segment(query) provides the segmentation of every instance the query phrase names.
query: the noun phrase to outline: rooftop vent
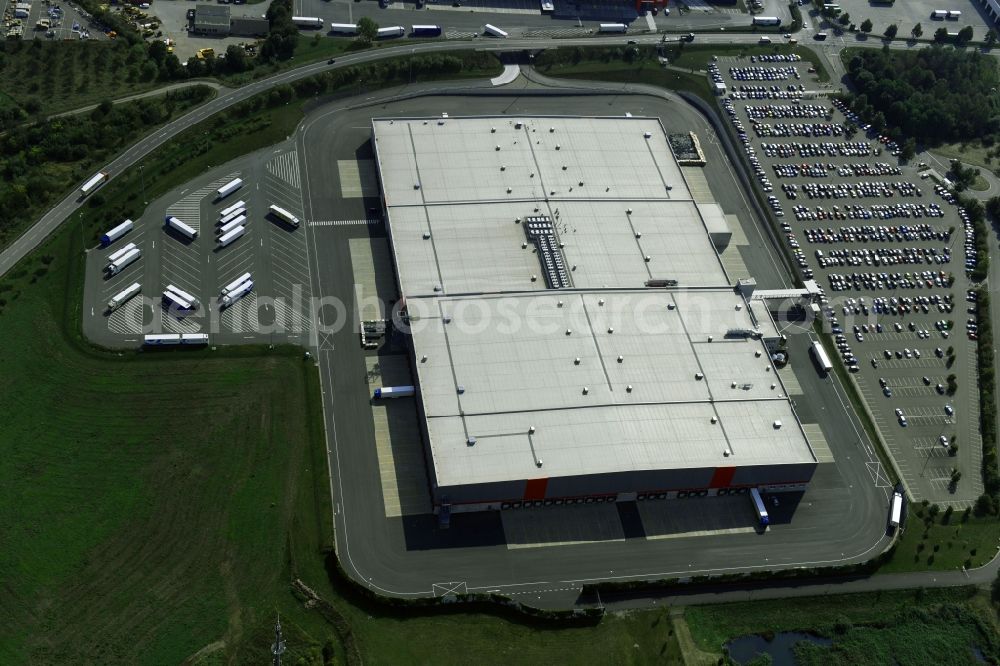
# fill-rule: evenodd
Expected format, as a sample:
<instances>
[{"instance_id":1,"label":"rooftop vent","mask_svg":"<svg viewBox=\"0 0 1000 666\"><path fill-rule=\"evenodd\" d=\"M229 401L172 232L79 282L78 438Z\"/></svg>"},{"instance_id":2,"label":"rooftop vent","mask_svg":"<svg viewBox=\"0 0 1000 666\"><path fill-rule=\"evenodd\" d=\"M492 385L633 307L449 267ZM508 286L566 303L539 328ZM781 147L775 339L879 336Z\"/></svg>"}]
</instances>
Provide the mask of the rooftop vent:
<instances>
[{"instance_id":1,"label":"rooftop vent","mask_svg":"<svg viewBox=\"0 0 1000 666\"><path fill-rule=\"evenodd\" d=\"M697 372L695 375L696 380L701 380L704 378L704 374L700 372Z\"/></svg>"},{"instance_id":2,"label":"rooftop vent","mask_svg":"<svg viewBox=\"0 0 1000 666\"><path fill-rule=\"evenodd\" d=\"M477 441L475 437L471 436L467 437L467 442L466 442L468 446L473 446L475 445Z\"/></svg>"}]
</instances>

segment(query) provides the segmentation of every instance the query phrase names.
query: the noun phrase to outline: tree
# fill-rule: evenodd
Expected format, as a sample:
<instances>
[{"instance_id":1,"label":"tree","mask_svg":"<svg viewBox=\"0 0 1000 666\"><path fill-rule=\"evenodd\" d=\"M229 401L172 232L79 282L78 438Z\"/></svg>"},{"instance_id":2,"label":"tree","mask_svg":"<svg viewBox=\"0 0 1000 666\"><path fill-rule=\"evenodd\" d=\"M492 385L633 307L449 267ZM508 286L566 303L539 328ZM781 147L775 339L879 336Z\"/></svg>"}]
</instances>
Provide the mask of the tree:
<instances>
[{"instance_id":1,"label":"tree","mask_svg":"<svg viewBox=\"0 0 1000 666\"><path fill-rule=\"evenodd\" d=\"M837 19L839 23L843 26L847 26L850 22L850 17L849 13L843 13Z\"/></svg>"},{"instance_id":2,"label":"tree","mask_svg":"<svg viewBox=\"0 0 1000 666\"><path fill-rule=\"evenodd\" d=\"M942 27L936 30L934 34L934 41L938 43L944 43L948 38L948 32L946 28Z\"/></svg>"},{"instance_id":3,"label":"tree","mask_svg":"<svg viewBox=\"0 0 1000 666\"><path fill-rule=\"evenodd\" d=\"M985 44L988 48L992 48L995 44L997 40L997 35L996 30L990 29L987 33L984 39Z\"/></svg>"},{"instance_id":4,"label":"tree","mask_svg":"<svg viewBox=\"0 0 1000 666\"><path fill-rule=\"evenodd\" d=\"M891 40L895 38L898 32L898 25L894 24L889 25L883 34L887 40Z\"/></svg>"},{"instance_id":5,"label":"tree","mask_svg":"<svg viewBox=\"0 0 1000 666\"><path fill-rule=\"evenodd\" d=\"M911 31L911 34L914 39L918 39L922 36L923 32L922 27L920 23L917 23Z\"/></svg>"},{"instance_id":6,"label":"tree","mask_svg":"<svg viewBox=\"0 0 1000 666\"><path fill-rule=\"evenodd\" d=\"M873 27L872 21L870 19L866 19L861 24L859 28L863 33L868 34L872 31Z\"/></svg>"},{"instance_id":7,"label":"tree","mask_svg":"<svg viewBox=\"0 0 1000 666\"><path fill-rule=\"evenodd\" d=\"M357 23L357 39L362 42L368 44L372 43L377 37L379 27L377 23L368 17L361 17Z\"/></svg>"},{"instance_id":8,"label":"tree","mask_svg":"<svg viewBox=\"0 0 1000 666\"><path fill-rule=\"evenodd\" d=\"M972 40L973 36L973 28L970 26L966 26L959 31L956 40L956 44L961 45L968 44Z\"/></svg>"},{"instance_id":9,"label":"tree","mask_svg":"<svg viewBox=\"0 0 1000 666\"><path fill-rule=\"evenodd\" d=\"M916 140L912 137L908 137L904 142L901 149L901 154L900 156L902 160L907 161L912 160L915 156L917 147Z\"/></svg>"},{"instance_id":10,"label":"tree","mask_svg":"<svg viewBox=\"0 0 1000 666\"><path fill-rule=\"evenodd\" d=\"M242 47L235 44L231 44L226 48L225 60L225 64L228 71L236 73L245 71L248 67L247 57L245 51Z\"/></svg>"}]
</instances>

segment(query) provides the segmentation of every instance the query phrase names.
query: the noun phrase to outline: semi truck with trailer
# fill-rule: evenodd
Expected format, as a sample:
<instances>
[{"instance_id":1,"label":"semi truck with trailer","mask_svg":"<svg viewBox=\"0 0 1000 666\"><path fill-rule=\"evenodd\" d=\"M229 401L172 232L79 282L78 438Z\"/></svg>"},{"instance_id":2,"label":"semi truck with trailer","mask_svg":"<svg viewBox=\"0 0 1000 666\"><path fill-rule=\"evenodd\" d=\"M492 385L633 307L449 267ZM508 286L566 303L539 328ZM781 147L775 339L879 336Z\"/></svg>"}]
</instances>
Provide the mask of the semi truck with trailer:
<instances>
[{"instance_id":1,"label":"semi truck with trailer","mask_svg":"<svg viewBox=\"0 0 1000 666\"><path fill-rule=\"evenodd\" d=\"M133 248L116 260L111 262L107 265L106 270L111 277L120 273L128 266L137 260L140 256L140 250L137 248Z\"/></svg>"},{"instance_id":2,"label":"semi truck with trailer","mask_svg":"<svg viewBox=\"0 0 1000 666\"><path fill-rule=\"evenodd\" d=\"M166 290L179 296L184 300L190 303L193 308L197 308L200 304L197 298L188 292L184 291L172 284L167 284Z\"/></svg>"},{"instance_id":3,"label":"semi truck with trailer","mask_svg":"<svg viewBox=\"0 0 1000 666\"><path fill-rule=\"evenodd\" d=\"M247 223L247 218L242 213L228 222L218 229L218 235L223 236L235 229L244 225Z\"/></svg>"},{"instance_id":4,"label":"semi truck with trailer","mask_svg":"<svg viewBox=\"0 0 1000 666\"><path fill-rule=\"evenodd\" d=\"M294 16L292 18L293 24L300 28L321 29L324 23L323 19L316 17Z\"/></svg>"},{"instance_id":5,"label":"semi truck with trailer","mask_svg":"<svg viewBox=\"0 0 1000 666\"><path fill-rule=\"evenodd\" d=\"M896 489L891 500L889 520L889 526L890 530L894 530L898 528L902 519L903 501L903 496L899 489Z\"/></svg>"},{"instance_id":6,"label":"semi truck with trailer","mask_svg":"<svg viewBox=\"0 0 1000 666\"><path fill-rule=\"evenodd\" d=\"M182 333L180 340L180 344L185 345L204 345L209 343L209 335L206 333Z\"/></svg>"},{"instance_id":7,"label":"semi truck with trailer","mask_svg":"<svg viewBox=\"0 0 1000 666\"><path fill-rule=\"evenodd\" d=\"M373 396L376 399L407 397L415 395L415 387L411 385L407 386L399 386L375 388Z\"/></svg>"},{"instance_id":8,"label":"semi truck with trailer","mask_svg":"<svg viewBox=\"0 0 1000 666\"><path fill-rule=\"evenodd\" d=\"M357 24L331 23L330 25L329 32L333 34L352 35L357 34Z\"/></svg>"},{"instance_id":9,"label":"semi truck with trailer","mask_svg":"<svg viewBox=\"0 0 1000 666\"><path fill-rule=\"evenodd\" d=\"M769 516L762 498L758 489L756 488L751 488L749 493L758 519L758 523L761 528L766 528L769 523Z\"/></svg>"},{"instance_id":10,"label":"semi truck with trailer","mask_svg":"<svg viewBox=\"0 0 1000 666\"><path fill-rule=\"evenodd\" d=\"M80 190L82 197L87 197L103 184L107 181L109 174L106 172L98 172L84 183Z\"/></svg>"},{"instance_id":11,"label":"semi truck with trailer","mask_svg":"<svg viewBox=\"0 0 1000 666\"><path fill-rule=\"evenodd\" d=\"M107 309L112 312L136 295L140 293L141 289L141 284L136 282L120 292L114 295L107 303Z\"/></svg>"},{"instance_id":12,"label":"semi truck with trailer","mask_svg":"<svg viewBox=\"0 0 1000 666\"><path fill-rule=\"evenodd\" d=\"M245 282L251 279L251 273L247 272L245 273L222 288L220 296L224 296L228 294Z\"/></svg>"},{"instance_id":13,"label":"semi truck with trailer","mask_svg":"<svg viewBox=\"0 0 1000 666\"><path fill-rule=\"evenodd\" d=\"M217 200L221 200L239 189L243 186L243 182L241 178L236 178L217 190Z\"/></svg>"},{"instance_id":14,"label":"semi truck with trailer","mask_svg":"<svg viewBox=\"0 0 1000 666\"><path fill-rule=\"evenodd\" d=\"M777 17L771 16L754 16L751 24L758 26L777 26L781 24L781 19Z\"/></svg>"},{"instance_id":15,"label":"semi truck with trailer","mask_svg":"<svg viewBox=\"0 0 1000 666\"><path fill-rule=\"evenodd\" d=\"M599 33L625 33L629 27L623 23L601 23L599 26Z\"/></svg>"},{"instance_id":16,"label":"semi truck with trailer","mask_svg":"<svg viewBox=\"0 0 1000 666\"><path fill-rule=\"evenodd\" d=\"M434 37L442 35L442 27L435 25L411 25L411 36L420 37Z\"/></svg>"},{"instance_id":17,"label":"semi truck with trailer","mask_svg":"<svg viewBox=\"0 0 1000 666\"><path fill-rule=\"evenodd\" d=\"M485 24L484 28L484 32L489 35L499 38L506 38L509 36L507 32L498 27L491 24Z\"/></svg>"},{"instance_id":18,"label":"semi truck with trailer","mask_svg":"<svg viewBox=\"0 0 1000 666\"><path fill-rule=\"evenodd\" d=\"M233 220L238 218L242 216L245 218L246 210L243 206L234 210L230 213L220 219L218 224L221 226L224 226Z\"/></svg>"},{"instance_id":19,"label":"semi truck with trailer","mask_svg":"<svg viewBox=\"0 0 1000 666\"><path fill-rule=\"evenodd\" d=\"M246 233L246 228L243 226L237 226L221 236L217 240L220 248L224 248Z\"/></svg>"},{"instance_id":20,"label":"semi truck with trailer","mask_svg":"<svg viewBox=\"0 0 1000 666\"><path fill-rule=\"evenodd\" d=\"M248 279L231 291L222 297L220 300L222 307L228 307L244 296L252 291L254 285L253 281Z\"/></svg>"},{"instance_id":21,"label":"semi truck with trailer","mask_svg":"<svg viewBox=\"0 0 1000 666\"><path fill-rule=\"evenodd\" d=\"M828 355L822 345L820 341L814 341L810 348L811 355L819 370L825 375L829 373L833 368L832 363Z\"/></svg>"},{"instance_id":22,"label":"semi truck with trailer","mask_svg":"<svg viewBox=\"0 0 1000 666\"><path fill-rule=\"evenodd\" d=\"M112 263L121 258L131 250L137 247L135 243L129 243L121 248L111 253L108 257L108 263Z\"/></svg>"},{"instance_id":23,"label":"semi truck with trailer","mask_svg":"<svg viewBox=\"0 0 1000 666\"><path fill-rule=\"evenodd\" d=\"M269 212L275 217L281 221L293 227L298 227L300 222L298 218L293 215L288 211L276 205L269 205Z\"/></svg>"},{"instance_id":24,"label":"semi truck with trailer","mask_svg":"<svg viewBox=\"0 0 1000 666\"><path fill-rule=\"evenodd\" d=\"M219 212L219 217L221 219L229 215L233 212L241 208L245 209L246 205L246 201L240 200Z\"/></svg>"},{"instance_id":25,"label":"semi truck with trailer","mask_svg":"<svg viewBox=\"0 0 1000 666\"><path fill-rule=\"evenodd\" d=\"M166 216L166 226L173 229L179 233L192 240L198 237L198 231L191 227L174 216Z\"/></svg>"},{"instance_id":26,"label":"semi truck with trailer","mask_svg":"<svg viewBox=\"0 0 1000 666\"><path fill-rule=\"evenodd\" d=\"M405 35L405 28L401 26L391 26L389 27L379 28L377 32L377 39L383 39L400 37Z\"/></svg>"},{"instance_id":27,"label":"semi truck with trailer","mask_svg":"<svg viewBox=\"0 0 1000 666\"><path fill-rule=\"evenodd\" d=\"M127 219L126 220L105 233L101 237L101 244L106 247L116 241L134 228L133 220Z\"/></svg>"}]
</instances>

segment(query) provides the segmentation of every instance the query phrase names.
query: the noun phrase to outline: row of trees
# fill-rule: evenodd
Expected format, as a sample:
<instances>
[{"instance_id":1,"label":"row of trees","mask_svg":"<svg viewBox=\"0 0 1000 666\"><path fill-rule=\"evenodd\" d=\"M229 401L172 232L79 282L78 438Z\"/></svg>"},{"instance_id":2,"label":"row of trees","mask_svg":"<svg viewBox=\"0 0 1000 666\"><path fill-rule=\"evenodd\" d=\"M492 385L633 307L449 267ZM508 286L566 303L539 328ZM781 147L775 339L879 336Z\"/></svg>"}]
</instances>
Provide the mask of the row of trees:
<instances>
[{"instance_id":1,"label":"row of trees","mask_svg":"<svg viewBox=\"0 0 1000 666\"><path fill-rule=\"evenodd\" d=\"M934 42L944 44L949 42L963 48L972 41L974 34L972 26L965 26L954 37L950 35L946 27L939 27L934 34ZM842 13L835 17L838 24L843 28L853 31L858 30L866 35L872 33L874 26L870 19L866 19L858 26L851 22L850 13ZM899 33L899 26L891 23L882 34L885 39L890 40L896 39ZM984 37L984 43L988 48L996 44L998 36L995 30L990 29ZM910 31L911 38L915 40L920 39L923 35L922 24L918 23ZM834 17L832 13L828 16L833 20Z\"/></svg>"},{"instance_id":2,"label":"row of trees","mask_svg":"<svg viewBox=\"0 0 1000 666\"><path fill-rule=\"evenodd\" d=\"M10 128L0 136L0 245L6 244L40 211L50 206L68 190L90 174L91 170L122 150L148 130L205 101L212 91L202 85L167 93L161 97L144 99L120 105L103 102L89 114L64 117Z\"/></svg>"},{"instance_id":3,"label":"row of trees","mask_svg":"<svg viewBox=\"0 0 1000 666\"><path fill-rule=\"evenodd\" d=\"M848 72L857 93L851 100L852 109L881 131L885 130L899 140L910 137L928 145L977 139L1000 134L1000 110L997 106L993 89L1000 85L1000 78L992 58L975 51L967 52L932 47L917 51L861 50L849 61Z\"/></svg>"}]
</instances>

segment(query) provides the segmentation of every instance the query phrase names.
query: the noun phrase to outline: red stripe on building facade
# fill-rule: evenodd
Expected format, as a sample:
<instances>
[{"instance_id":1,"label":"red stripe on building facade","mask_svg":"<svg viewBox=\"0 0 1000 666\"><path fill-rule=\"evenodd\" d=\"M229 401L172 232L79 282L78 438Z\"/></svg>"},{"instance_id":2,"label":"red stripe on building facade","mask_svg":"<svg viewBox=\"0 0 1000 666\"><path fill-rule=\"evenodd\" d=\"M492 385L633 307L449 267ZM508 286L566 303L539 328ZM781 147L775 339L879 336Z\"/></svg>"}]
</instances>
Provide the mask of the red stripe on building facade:
<instances>
[{"instance_id":1,"label":"red stripe on building facade","mask_svg":"<svg viewBox=\"0 0 1000 666\"><path fill-rule=\"evenodd\" d=\"M531 479L527 480L523 500L537 500L544 499L549 478L540 478L538 479Z\"/></svg>"},{"instance_id":2,"label":"red stripe on building facade","mask_svg":"<svg viewBox=\"0 0 1000 666\"><path fill-rule=\"evenodd\" d=\"M722 488L730 486L736 470L736 467L720 467L715 470L709 486L711 488Z\"/></svg>"}]
</instances>

